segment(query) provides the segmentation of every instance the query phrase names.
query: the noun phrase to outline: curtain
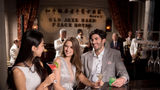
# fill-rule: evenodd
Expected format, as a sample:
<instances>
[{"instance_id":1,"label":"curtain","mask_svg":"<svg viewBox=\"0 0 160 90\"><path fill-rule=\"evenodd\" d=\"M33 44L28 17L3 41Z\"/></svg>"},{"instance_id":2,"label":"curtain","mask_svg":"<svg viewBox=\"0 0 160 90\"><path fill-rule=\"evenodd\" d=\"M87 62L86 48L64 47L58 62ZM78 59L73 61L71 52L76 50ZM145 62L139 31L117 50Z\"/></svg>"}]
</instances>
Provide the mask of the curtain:
<instances>
[{"instance_id":1,"label":"curtain","mask_svg":"<svg viewBox=\"0 0 160 90\"><path fill-rule=\"evenodd\" d=\"M37 17L37 15L39 4L39 0L17 0L17 18L18 16L17 20L18 24L17 23L18 29L18 39L20 40L22 35L26 30L31 29L32 29L32 26L34 21Z\"/></svg>"},{"instance_id":2,"label":"curtain","mask_svg":"<svg viewBox=\"0 0 160 90\"><path fill-rule=\"evenodd\" d=\"M122 38L126 38L127 37L127 33L128 31L132 31L130 22L131 20L130 21L129 8L129 4L128 0L108 0L109 5L109 9L111 16L112 19L115 26Z\"/></svg>"}]
</instances>

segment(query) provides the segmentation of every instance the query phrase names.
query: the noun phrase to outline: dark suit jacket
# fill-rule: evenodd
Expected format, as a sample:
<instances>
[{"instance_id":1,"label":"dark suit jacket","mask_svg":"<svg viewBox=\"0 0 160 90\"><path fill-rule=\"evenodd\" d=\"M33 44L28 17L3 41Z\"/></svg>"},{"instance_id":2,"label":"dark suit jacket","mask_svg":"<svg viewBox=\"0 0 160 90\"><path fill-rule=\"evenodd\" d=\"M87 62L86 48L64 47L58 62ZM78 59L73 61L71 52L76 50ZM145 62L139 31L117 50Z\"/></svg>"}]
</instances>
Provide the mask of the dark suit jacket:
<instances>
[{"instance_id":1,"label":"dark suit jacket","mask_svg":"<svg viewBox=\"0 0 160 90\"><path fill-rule=\"evenodd\" d=\"M108 82L110 77L112 77L119 76L119 77L123 76L127 78L128 81L129 79L128 72L127 72L123 62L122 63L120 52L117 50L109 48L105 48L104 54L102 60L102 69L101 71L103 75L103 77L102 81L104 82ZM84 75L90 80L91 80L92 74L91 76L92 70L92 66L94 65L93 62L93 57L94 53L93 55L94 52L92 51L88 51L90 52L85 53L81 56L81 60L82 62Z\"/></svg>"},{"instance_id":2,"label":"dark suit jacket","mask_svg":"<svg viewBox=\"0 0 160 90\"><path fill-rule=\"evenodd\" d=\"M114 45L113 40L110 44L110 46L111 48L119 50L121 53L121 57L124 58L124 52L123 47L123 43L119 41L117 41L117 46L115 48Z\"/></svg>"}]
</instances>

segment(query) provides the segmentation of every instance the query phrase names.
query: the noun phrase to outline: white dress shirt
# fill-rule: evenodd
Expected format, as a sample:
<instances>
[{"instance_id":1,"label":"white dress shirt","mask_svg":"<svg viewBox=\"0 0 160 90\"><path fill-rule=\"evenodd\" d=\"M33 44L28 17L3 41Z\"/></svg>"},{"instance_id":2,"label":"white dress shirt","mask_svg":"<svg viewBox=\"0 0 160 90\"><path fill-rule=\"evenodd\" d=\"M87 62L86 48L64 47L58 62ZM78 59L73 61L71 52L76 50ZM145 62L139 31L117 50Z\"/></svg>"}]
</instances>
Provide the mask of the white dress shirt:
<instances>
[{"instance_id":1,"label":"white dress shirt","mask_svg":"<svg viewBox=\"0 0 160 90\"><path fill-rule=\"evenodd\" d=\"M87 41L85 37L84 38L84 35L82 39L80 35L77 35L76 38L78 41L80 45L81 51L82 54L84 49L87 45L86 44Z\"/></svg>"},{"instance_id":2,"label":"white dress shirt","mask_svg":"<svg viewBox=\"0 0 160 90\"><path fill-rule=\"evenodd\" d=\"M92 81L94 82L98 81L98 79L97 74L100 73L101 73L102 65L102 60L104 52L104 48L103 51L97 56L95 52L93 53L94 55L93 59L93 63L94 63L92 67Z\"/></svg>"},{"instance_id":3,"label":"white dress shirt","mask_svg":"<svg viewBox=\"0 0 160 90\"><path fill-rule=\"evenodd\" d=\"M16 59L18 55L19 49L17 45L15 44L14 43L10 49L10 64L13 65L14 64Z\"/></svg>"},{"instance_id":4,"label":"white dress shirt","mask_svg":"<svg viewBox=\"0 0 160 90\"><path fill-rule=\"evenodd\" d=\"M56 56L54 57L60 56L62 52L63 46L64 43L66 39L64 39L63 43L61 38L60 38L54 41L54 45L56 52Z\"/></svg>"},{"instance_id":5,"label":"white dress shirt","mask_svg":"<svg viewBox=\"0 0 160 90\"><path fill-rule=\"evenodd\" d=\"M138 43L139 39L138 41L135 37L134 40L133 38L131 43L130 50L130 54L132 55L136 55L138 48ZM140 59L146 59L147 57L146 50L142 49L144 50L140 51L140 56L141 54Z\"/></svg>"}]
</instances>

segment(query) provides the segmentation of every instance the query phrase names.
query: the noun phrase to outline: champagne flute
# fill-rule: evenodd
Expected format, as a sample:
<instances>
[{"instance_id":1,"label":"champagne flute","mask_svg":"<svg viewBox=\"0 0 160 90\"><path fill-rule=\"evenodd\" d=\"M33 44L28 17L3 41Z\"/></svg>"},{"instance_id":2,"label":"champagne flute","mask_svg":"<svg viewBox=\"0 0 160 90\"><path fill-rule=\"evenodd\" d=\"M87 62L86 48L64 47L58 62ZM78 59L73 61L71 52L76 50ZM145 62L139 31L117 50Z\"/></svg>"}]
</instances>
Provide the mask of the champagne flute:
<instances>
[{"instance_id":1,"label":"champagne flute","mask_svg":"<svg viewBox=\"0 0 160 90\"><path fill-rule=\"evenodd\" d=\"M103 74L101 73L97 73L98 80L101 81L103 77Z\"/></svg>"},{"instance_id":2,"label":"champagne flute","mask_svg":"<svg viewBox=\"0 0 160 90\"><path fill-rule=\"evenodd\" d=\"M97 73L98 80L98 84L100 87L100 83L103 77L103 74L101 73Z\"/></svg>"}]
</instances>

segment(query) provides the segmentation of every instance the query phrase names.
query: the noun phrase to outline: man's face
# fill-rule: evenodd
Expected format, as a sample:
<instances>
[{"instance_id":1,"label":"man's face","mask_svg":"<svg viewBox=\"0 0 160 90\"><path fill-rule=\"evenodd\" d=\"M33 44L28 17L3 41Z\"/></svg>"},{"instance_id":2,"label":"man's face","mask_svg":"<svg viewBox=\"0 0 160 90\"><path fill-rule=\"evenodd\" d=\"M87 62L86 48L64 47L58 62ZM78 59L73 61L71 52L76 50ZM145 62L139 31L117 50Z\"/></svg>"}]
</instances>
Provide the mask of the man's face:
<instances>
[{"instance_id":1,"label":"man's face","mask_svg":"<svg viewBox=\"0 0 160 90\"><path fill-rule=\"evenodd\" d=\"M61 37L62 39L66 38L66 32L64 32L66 31L62 32Z\"/></svg>"},{"instance_id":2,"label":"man's face","mask_svg":"<svg viewBox=\"0 0 160 90\"><path fill-rule=\"evenodd\" d=\"M131 37L132 37L132 32L128 32L128 36Z\"/></svg>"},{"instance_id":3,"label":"man's face","mask_svg":"<svg viewBox=\"0 0 160 90\"><path fill-rule=\"evenodd\" d=\"M140 33L138 33L137 37L140 38L142 38L142 34Z\"/></svg>"},{"instance_id":4,"label":"man's face","mask_svg":"<svg viewBox=\"0 0 160 90\"><path fill-rule=\"evenodd\" d=\"M91 44L95 50L96 51L98 51L102 49L103 48L104 48L105 39L103 39L97 34L93 34L91 37L91 41L90 39L91 43Z\"/></svg>"},{"instance_id":5,"label":"man's face","mask_svg":"<svg viewBox=\"0 0 160 90\"><path fill-rule=\"evenodd\" d=\"M118 39L117 35L115 34L112 35L112 40L115 41L119 40Z\"/></svg>"},{"instance_id":6,"label":"man's face","mask_svg":"<svg viewBox=\"0 0 160 90\"><path fill-rule=\"evenodd\" d=\"M83 34L81 31L79 34L82 38Z\"/></svg>"}]
</instances>

